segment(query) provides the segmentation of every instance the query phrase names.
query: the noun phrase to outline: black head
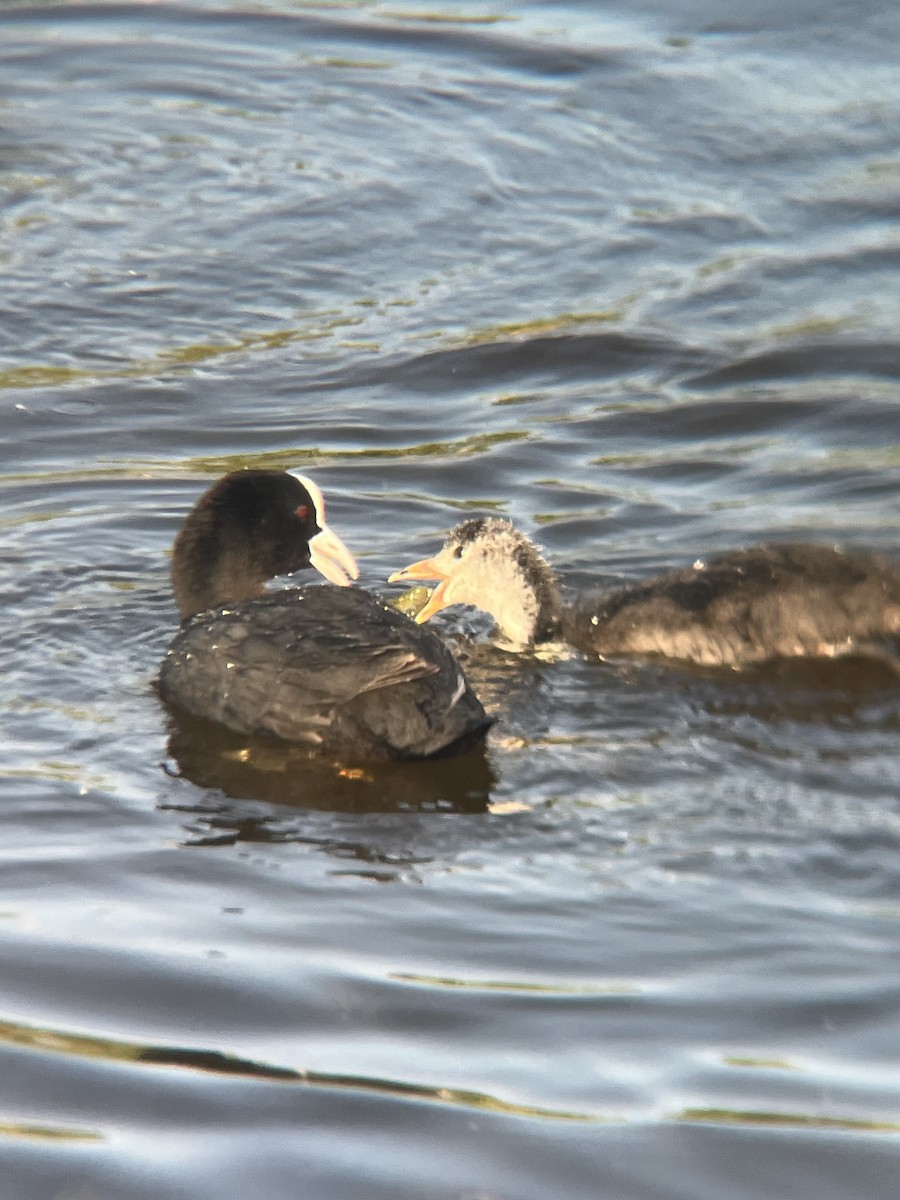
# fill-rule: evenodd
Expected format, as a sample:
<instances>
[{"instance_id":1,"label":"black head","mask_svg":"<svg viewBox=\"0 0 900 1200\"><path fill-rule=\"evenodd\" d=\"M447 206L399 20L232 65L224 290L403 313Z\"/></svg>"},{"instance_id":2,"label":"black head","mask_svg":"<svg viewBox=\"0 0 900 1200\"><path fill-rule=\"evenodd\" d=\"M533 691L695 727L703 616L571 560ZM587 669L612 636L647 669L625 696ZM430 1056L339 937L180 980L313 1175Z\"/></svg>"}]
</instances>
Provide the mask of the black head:
<instances>
[{"instance_id":1,"label":"black head","mask_svg":"<svg viewBox=\"0 0 900 1200\"><path fill-rule=\"evenodd\" d=\"M337 563L354 576L358 573L352 556L325 523L323 494L311 480L284 472L265 470L245 470L224 476L200 497L186 519L173 547L172 586L182 617L257 596L270 578L314 565L321 569L324 556L330 568L322 571L336 582L350 582Z\"/></svg>"}]
</instances>

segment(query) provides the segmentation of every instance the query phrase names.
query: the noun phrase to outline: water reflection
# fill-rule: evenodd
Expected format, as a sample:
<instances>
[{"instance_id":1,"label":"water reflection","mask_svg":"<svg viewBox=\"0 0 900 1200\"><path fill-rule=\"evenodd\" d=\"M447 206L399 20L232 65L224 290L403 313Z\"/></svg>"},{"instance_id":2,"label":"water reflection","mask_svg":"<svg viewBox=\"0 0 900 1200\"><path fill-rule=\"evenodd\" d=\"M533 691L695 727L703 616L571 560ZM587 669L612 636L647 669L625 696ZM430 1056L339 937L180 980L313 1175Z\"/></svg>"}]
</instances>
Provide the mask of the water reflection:
<instances>
[{"instance_id":1,"label":"water reflection","mask_svg":"<svg viewBox=\"0 0 900 1200\"><path fill-rule=\"evenodd\" d=\"M735 1111L724 1109L695 1109L690 1108L674 1114L673 1119L680 1121L713 1124L733 1124L749 1126L768 1126L773 1127L848 1131L852 1132L887 1133L895 1134L900 1133L900 1124L893 1122L866 1120L848 1117L789 1112L747 1111Z\"/></svg>"},{"instance_id":2,"label":"water reflection","mask_svg":"<svg viewBox=\"0 0 900 1200\"><path fill-rule=\"evenodd\" d=\"M750 667L736 674L712 670L708 677L720 684L707 703L710 713L750 715L768 724L776 725L785 721L840 727L861 722L883 728L894 724L898 717L896 703L900 690L900 661L887 653L883 656L850 655L833 659L778 659Z\"/></svg>"},{"instance_id":3,"label":"water reflection","mask_svg":"<svg viewBox=\"0 0 900 1200\"><path fill-rule=\"evenodd\" d=\"M62 1030L39 1028L16 1022L0 1022L0 1042L60 1055L124 1062L235 1077L247 1077L263 1081L291 1083L318 1088L334 1088L389 1095L443 1105L460 1106L490 1112L544 1120L594 1122L603 1119L597 1114L508 1102L494 1096L470 1090L395 1079L285 1067L214 1050L148 1044L68 1033ZM0 1126L0 1132L22 1136L84 1140L102 1140L102 1135L89 1131L57 1129L8 1123Z\"/></svg>"},{"instance_id":4,"label":"water reflection","mask_svg":"<svg viewBox=\"0 0 900 1200\"><path fill-rule=\"evenodd\" d=\"M239 736L214 724L181 716L170 718L168 751L173 764L166 769L203 788L216 790L233 799L262 801L304 809L356 812L435 811L478 813L486 811L497 779L483 746L457 758L418 762L378 763L360 767L315 757L299 746ZM241 816L218 840L281 840L280 836L271 834L264 818Z\"/></svg>"}]
</instances>

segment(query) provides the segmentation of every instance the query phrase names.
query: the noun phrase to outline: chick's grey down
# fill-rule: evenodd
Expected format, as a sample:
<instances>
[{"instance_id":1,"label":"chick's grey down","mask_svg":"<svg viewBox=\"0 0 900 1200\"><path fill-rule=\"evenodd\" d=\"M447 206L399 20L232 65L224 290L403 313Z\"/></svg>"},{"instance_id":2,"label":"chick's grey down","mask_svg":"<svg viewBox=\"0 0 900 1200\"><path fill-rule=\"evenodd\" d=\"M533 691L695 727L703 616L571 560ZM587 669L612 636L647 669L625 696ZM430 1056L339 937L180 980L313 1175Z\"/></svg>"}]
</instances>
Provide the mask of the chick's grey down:
<instances>
[{"instance_id":1,"label":"chick's grey down","mask_svg":"<svg viewBox=\"0 0 900 1200\"><path fill-rule=\"evenodd\" d=\"M569 601L564 599L554 574L533 543L509 522L499 518L472 518L453 530L438 554L394 573L392 580L438 579L440 584L416 619L425 620L449 604L469 603L491 613L505 638L519 646L559 639L584 652L602 657L643 656L704 665L738 667L779 658L834 657L855 653L894 654L900 627L900 567L879 555L826 545L786 543L730 551L649 580Z\"/></svg>"}]
</instances>

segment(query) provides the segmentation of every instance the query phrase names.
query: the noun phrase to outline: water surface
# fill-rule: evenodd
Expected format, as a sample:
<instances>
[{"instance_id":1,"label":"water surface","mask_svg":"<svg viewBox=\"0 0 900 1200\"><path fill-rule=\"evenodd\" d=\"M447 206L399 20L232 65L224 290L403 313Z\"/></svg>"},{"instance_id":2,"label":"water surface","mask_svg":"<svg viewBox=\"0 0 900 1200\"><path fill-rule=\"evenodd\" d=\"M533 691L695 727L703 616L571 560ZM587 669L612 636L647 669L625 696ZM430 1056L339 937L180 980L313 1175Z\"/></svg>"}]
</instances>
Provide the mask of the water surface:
<instances>
[{"instance_id":1,"label":"water surface","mask_svg":"<svg viewBox=\"0 0 900 1200\"><path fill-rule=\"evenodd\" d=\"M900 1157L898 691L894 677L871 664L727 678L498 652L471 613L440 620L498 722L485 755L453 765L361 773L202 742L171 729L150 685L177 620L168 585L168 547L188 506L218 473L239 466L302 466L327 490L331 522L360 557L366 587L431 549L463 512L507 513L537 537L568 584L617 583L759 538L804 537L896 548L900 523L898 15L885 5L650 4L446 5L436 10L284 3L8 5L0 12L0 265L0 434L4 438L2 588L4 834L0 939L0 1163L9 1200L322 1199L621 1200L893 1200Z\"/></svg>"}]
</instances>

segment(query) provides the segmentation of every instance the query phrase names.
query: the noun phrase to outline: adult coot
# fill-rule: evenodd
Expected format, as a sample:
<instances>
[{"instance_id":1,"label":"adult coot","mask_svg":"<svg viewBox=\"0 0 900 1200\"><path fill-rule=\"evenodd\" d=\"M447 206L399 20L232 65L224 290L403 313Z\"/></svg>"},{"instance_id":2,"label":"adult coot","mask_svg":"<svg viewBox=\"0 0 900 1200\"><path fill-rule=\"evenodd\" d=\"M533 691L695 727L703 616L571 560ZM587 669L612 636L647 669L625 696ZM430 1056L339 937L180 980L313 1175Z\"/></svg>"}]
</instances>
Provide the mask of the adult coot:
<instances>
[{"instance_id":1,"label":"adult coot","mask_svg":"<svg viewBox=\"0 0 900 1200\"><path fill-rule=\"evenodd\" d=\"M158 680L160 695L172 708L249 735L267 735L353 759L417 759L461 753L480 739L491 723L450 650L433 632L423 629L373 595L347 586L359 573L352 554L326 524L322 492L309 478L271 470L244 470L225 475L198 499L174 542L171 583L183 622L163 661ZM312 565L338 587L313 586L266 592L268 579Z\"/></svg>"},{"instance_id":2,"label":"adult coot","mask_svg":"<svg viewBox=\"0 0 900 1200\"><path fill-rule=\"evenodd\" d=\"M900 628L900 568L874 554L815 544L776 544L727 552L650 580L566 605L563 601L553 572L531 541L504 518L474 518L457 525L438 554L394 573L389 580L439 580L437 588L415 619L422 622L446 606L466 602L492 614L506 640L521 646L548 640L564 640L579 650L602 657L651 656L705 665L737 667L781 658L825 657L893 651Z\"/></svg>"}]
</instances>

